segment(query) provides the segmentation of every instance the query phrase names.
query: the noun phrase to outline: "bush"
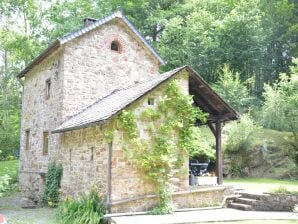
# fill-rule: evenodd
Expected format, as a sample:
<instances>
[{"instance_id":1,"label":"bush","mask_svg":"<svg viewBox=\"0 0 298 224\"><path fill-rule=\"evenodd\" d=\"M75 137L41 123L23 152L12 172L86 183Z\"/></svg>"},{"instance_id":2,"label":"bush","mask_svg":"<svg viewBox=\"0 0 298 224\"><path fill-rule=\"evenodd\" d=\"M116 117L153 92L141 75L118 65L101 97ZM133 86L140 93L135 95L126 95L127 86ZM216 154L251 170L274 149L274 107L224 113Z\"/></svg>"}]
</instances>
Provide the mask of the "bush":
<instances>
[{"instance_id":1,"label":"bush","mask_svg":"<svg viewBox=\"0 0 298 224\"><path fill-rule=\"evenodd\" d=\"M5 174L6 175L0 176L0 197L2 196L4 192L8 190L10 188L10 184L11 178L9 175Z\"/></svg>"},{"instance_id":2,"label":"bush","mask_svg":"<svg viewBox=\"0 0 298 224\"><path fill-rule=\"evenodd\" d=\"M3 160L9 160L13 155L13 149L15 149L19 148L19 137L14 135L10 133L10 131L0 129L0 161Z\"/></svg>"},{"instance_id":3,"label":"bush","mask_svg":"<svg viewBox=\"0 0 298 224\"><path fill-rule=\"evenodd\" d=\"M250 148L250 137L253 133L259 129L260 129L253 121L250 117L249 114L245 114L241 117L240 121L235 121L228 124L224 127L223 132L227 137L225 146L224 147L224 151L229 154L240 152L245 153L243 152L248 152Z\"/></svg>"},{"instance_id":4,"label":"bush","mask_svg":"<svg viewBox=\"0 0 298 224\"><path fill-rule=\"evenodd\" d=\"M58 208L57 219L59 223L64 224L83 224L81 223L96 224L103 223L104 221L105 208L103 200L96 191L92 191L87 195L83 194L76 200L68 199L60 204Z\"/></svg>"},{"instance_id":5,"label":"bush","mask_svg":"<svg viewBox=\"0 0 298 224\"><path fill-rule=\"evenodd\" d=\"M159 204L155 207L153 209L151 212L151 214L156 215L168 214L173 213L173 207L172 205L170 196L168 191L164 189L165 190L160 190L159 195L160 200Z\"/></svg>"},{"instance_id":6,"label":"bush","mask_svg":"<svg viewBox=\"0 0 298 224\"><path fill-rule=\"evenodd\" d=\"M58 205L59 199L59 192L60 184L62 173L62 165L50 164L48 167L48 171L46 175L46 180L45 189L43 197L43 202L50 206L51 207L55 207Z\"/></svg>"},{"instance_id":7,"label":"bush","mask_svg":"<svg viewBox=\"0 0 298 224\"><path fill-rule=\"evenodd\" d=\"M279 80L275 82L272 86L268 85L265 85L263 94L264 100L264 104L262 110L261 117L260 121L264 127L282 131L288 131L293 132L298 141L297 132L298 134L298 114L297 110L298 106L298 59L294 59L293 61L295 65L291 67L291 74L289 75L283 73L279 75Z\"/></svg>"}]
</instances>

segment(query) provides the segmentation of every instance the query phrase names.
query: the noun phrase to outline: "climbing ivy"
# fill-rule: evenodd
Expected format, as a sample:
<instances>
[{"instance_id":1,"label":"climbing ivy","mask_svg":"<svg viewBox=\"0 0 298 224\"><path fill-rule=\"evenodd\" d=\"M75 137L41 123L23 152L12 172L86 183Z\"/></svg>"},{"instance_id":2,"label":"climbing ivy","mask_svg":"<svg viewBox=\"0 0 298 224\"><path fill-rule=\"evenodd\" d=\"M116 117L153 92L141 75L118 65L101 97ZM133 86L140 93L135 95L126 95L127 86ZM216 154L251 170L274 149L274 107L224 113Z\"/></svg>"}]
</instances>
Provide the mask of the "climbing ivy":
<instances>
[{"instance_id":1,"label":"climbing ivy","mask_svg":"<svg viewBox=\"0 0 298 224\"><path fill-rule=\"evenodd\" d=\"M159 205L153 210L154 214L171 213L170 199L168 188L170 184L170 179L178 172L185 162L188 155L192 155L198 147L193 131L194 125L197 119L204 121L206 118L206 114L196 107L193 106L193 101L192 96L188 95L182 94L176 80L167 83L165 90L165 97L160 100L156 107L143 110L140 115L141 121L147 122L147 132L150 139L145 140L140 137L138 130L136 115L130 110L124 110L118 116L118 120L119 126L125 135L126 148L130 148L130 150L126 150L128 157L133 160L137 167L143 171L148 180L155 184L160 201Z\"/></svg>"},{"instance_id":2,"label":"climbing ivy","mask_svg":"<svg viewBox=\"0 0 298 224\"><path fill-rule=\"evenodd\" d=\"M51 207L55 207L58 205L59 199L59 193L60 183L62 175L63 170L62 165L51 164L48 166L48 170L46 175L46 179L45 188L43 196L43 202Z\"/></svg>"}]
</instances>

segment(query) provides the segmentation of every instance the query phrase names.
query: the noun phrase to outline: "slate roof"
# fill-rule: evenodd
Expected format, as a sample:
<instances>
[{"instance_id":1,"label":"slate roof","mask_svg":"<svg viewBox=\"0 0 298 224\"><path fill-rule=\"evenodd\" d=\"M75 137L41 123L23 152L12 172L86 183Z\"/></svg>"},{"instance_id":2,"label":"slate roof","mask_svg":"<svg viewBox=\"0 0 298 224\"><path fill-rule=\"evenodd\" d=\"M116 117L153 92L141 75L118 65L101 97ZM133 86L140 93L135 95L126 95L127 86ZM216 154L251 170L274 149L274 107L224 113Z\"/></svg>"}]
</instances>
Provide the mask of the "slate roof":
<instances>
[{"instance_id":1,"label":"slate roof","mask_svg":"<svg viewBox=\"0 0 298 224\"><path fill-rule=\"evenodd\" d=\"M52 133L56 133L78 129L86 127L103 122L107 120L113 116L144 95L160 85L167 80L177 74L181 71L187 68L187 66L183 66L157 76L150 81L142 82L120 90L116 90L110 94L102 98L96 102L68 120L55 129Z\"/></svg>"},{"instance_id":2,"label":"slate roof","mask_svg":"<svg viewBox=\"0 0 298 224\"><path fill-rule=\"evenodd\" d=\"M146 40L134 26L124 15L121 11L118 11L114 13L95 22L94 23L79 30L66 35L60 38L59 38L53 43L37 57L24 69L16 76L20 78L22 77L36 65L38 64L56 50L61 46L70 41L78 37L82 36L82 35L91 31L102 25L103 25L117 18L121 19L127 26L135 35L148 49L152 54L161 64L165 64L164 60L163 60L155 50Z\"/></svg>"}]
</instances>

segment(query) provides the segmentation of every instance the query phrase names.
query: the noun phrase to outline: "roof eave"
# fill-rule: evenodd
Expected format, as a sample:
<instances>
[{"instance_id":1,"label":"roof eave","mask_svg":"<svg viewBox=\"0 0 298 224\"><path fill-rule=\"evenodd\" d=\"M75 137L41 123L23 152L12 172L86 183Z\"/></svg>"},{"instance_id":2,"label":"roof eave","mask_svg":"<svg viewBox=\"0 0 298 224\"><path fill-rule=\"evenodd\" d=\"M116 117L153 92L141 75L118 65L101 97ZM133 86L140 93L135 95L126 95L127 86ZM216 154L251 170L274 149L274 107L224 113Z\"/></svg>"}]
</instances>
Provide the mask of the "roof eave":
<instances>
[{"instance_id":1,"label":"roof eave","mask_svg":"<svg viewBox=\"0 0 298 224\"><path fill-rule=\"evenodd\" d=\"M37 57L18 74L17 77L20 78L24 77L33 67L37 65L50 55L57 49L61 46L59 39L58 39L54 42L47 48Z\"/></svg>"},{"instance_id":2,"label":"roof eave","mask_svg":"<svg viewBox=\"0 0 298 224\"><path fill-rule=\"evenodd\" d=\"M229 111L232 116L229 117L229 120L236 120L240 118L240 116L238 112L227 103L209 86L203 78L199 76L197 72L192 69L191 67L187 65L186 68L189 72L189 73L195 75L193 76L197 78L201 81L202 81L207 88L222 102Z\"/></svg>"}]
</instances>

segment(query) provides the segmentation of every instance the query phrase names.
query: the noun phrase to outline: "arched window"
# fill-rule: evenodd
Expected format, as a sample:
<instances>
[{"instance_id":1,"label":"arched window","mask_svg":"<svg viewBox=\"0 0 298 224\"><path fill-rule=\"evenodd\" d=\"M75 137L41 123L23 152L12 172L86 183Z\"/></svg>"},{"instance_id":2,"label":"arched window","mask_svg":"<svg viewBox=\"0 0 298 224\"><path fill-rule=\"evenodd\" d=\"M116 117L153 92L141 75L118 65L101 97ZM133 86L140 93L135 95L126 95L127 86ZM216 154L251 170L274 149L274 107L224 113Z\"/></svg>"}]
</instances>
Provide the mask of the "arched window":
<instances>
[{"instance_id":1,"label":"arched window","mask_svg":"<svg viewBox=\"0 0 298 224\"><path fill-rule=\"evenodd\" d=\"M111 46L111 50L115 51L120 52L120 45L118 41L112 41Z\"/></svg>"}]
</instances>

